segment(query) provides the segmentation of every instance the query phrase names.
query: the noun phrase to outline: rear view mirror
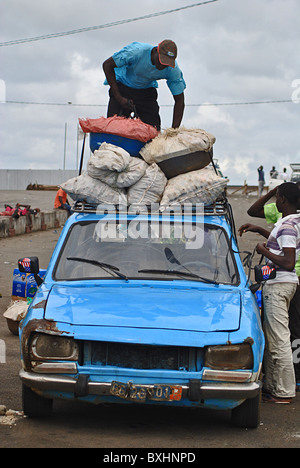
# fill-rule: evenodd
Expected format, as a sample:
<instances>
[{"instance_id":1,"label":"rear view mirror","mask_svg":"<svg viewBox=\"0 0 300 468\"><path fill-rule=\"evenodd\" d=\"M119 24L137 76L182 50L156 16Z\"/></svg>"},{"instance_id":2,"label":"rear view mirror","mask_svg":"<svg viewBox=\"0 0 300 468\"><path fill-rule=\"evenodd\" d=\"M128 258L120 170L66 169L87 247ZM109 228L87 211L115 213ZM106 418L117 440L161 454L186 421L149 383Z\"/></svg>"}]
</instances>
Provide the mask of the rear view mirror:
<instances>
[{"instance_id":1,"label":"rear view mirror","mask_svg":"<svg viewBox=\"0 0 300 468\"><path fill-rule=\"evenodd\" d=\"M276 277L276 270L274 266L275 265L267 265L261 266L263 265L258 265L254 267L255 275L255 280L257 283L261 283L268 280L273 279Z\"/></svg>"},{"instance_id":2,"label":"rear view mirror","mask_svg":"<svg viewBox=\"0 0 300 468\"><path fill-rule=\"evenodd\" d=\"M38 257L24 257L26 258L19 259L18 262L18 267L20 272L23 273L33 273L34 275L35 280L38 286L40 286L43 282L43 281L38 274L39 272L39 261Z\"/></svg>"},{"instance_id":3,"label":"rear view mirror","mask_svg":"<svg viewBox=\"0 0 300 468\"><path fill-rule=\"evenodd\" d=\"M18 267L21 273L29 273L38 274L39 272L39 262L38 257L24 257L26 258L19 259L18 262Z\"/></svg>"},{"instance_id":4,"label":"rear view mirror","mask_svg":"<svg viewBox=\"0 0 300 468\"><path fill-rule=\"evenodd\" d=\"M257 292L263 282L273 279L276 277L276 270L275 266L271 264L272 265L258 265L254 267L255 277L256 284L251 284L250 289L254 295Z\"/></svg>"}]
</instances>

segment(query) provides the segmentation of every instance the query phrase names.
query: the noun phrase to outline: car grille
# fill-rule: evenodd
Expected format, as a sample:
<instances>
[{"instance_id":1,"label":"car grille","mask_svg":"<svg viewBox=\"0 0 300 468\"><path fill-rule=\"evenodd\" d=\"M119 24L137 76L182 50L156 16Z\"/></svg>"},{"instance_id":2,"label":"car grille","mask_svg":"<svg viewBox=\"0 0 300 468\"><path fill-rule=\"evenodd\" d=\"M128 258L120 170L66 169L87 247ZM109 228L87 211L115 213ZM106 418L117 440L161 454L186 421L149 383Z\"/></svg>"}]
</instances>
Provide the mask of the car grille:
<instances>
[{"instance_id":1,"label":"car grille","mask_svg":"<svg viewBox=\"0 0 300 468\"><path fill-rule=\"evenodd\" d=\"M90 361L91 365L104 366L109 366L139 369L155 369L178 370L196 370L197 352L196 348L170 346L159 346L121 343L104 342L90 342Z\"/></svg>"}]
</instances>

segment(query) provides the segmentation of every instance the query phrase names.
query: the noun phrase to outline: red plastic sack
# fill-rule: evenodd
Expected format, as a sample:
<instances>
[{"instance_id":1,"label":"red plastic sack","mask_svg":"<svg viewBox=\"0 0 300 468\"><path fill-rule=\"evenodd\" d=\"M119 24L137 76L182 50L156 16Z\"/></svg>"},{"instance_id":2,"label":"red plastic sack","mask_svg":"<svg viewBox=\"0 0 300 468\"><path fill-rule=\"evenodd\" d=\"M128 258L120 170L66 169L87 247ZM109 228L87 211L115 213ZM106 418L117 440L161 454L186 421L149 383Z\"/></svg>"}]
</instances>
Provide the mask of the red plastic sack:
<instances>
[{"instance_id":1,"label":"red plastic sack","mask_svg":"<svg viewBox=\"0 0 300 468\"><path fill-rule=\"evenodd\" d=\"M112 134L131 139L137 140L143 142L147 142L155 138L159 133L154 127L141 121L140 119L130 119L118 116L114 116L108 118L102 117L95 119L79 119L80 125L84 133L105 133Z\"/></svg>"}]
</instances>

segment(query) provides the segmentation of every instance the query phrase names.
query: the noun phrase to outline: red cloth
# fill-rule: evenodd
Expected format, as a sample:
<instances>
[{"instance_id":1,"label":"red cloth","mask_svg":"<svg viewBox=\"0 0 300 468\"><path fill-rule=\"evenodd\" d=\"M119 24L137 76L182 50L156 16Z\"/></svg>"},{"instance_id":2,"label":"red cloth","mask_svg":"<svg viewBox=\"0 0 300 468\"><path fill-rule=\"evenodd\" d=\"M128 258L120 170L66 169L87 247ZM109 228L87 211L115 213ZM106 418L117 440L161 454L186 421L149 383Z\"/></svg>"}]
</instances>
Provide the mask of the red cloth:
<instances>
[{"instance_id":1,"label":"red cloth","mask_svg":"<svg viewBox=\"0 0 300 468\"><path fill-rule=\"evenodd\" d=\"M23 208L18 207L12 208L8 206L7 206L5 210L5 211L0 213L1 216L12 216L15 211L17 211L19 215L19 216L23 216L27 214L29 212L27 208L21 209Z\"/></svg>"},{"instance_id":2,"label":"red cloth","mask_svg":"<svg viewBox=\"0 0 300 468\"><path fill-rule=\"evenodd\" d=\"M3 211L5 212L1 212L0 215L1 216L11 216L12 215L12 211Z\"/></svg>"},{"instance_id":3,"label":"red cloth","mask_svg":"<svg viewBox=\"0 0 300 468\"><path fill-rule=\"evenodd\" d=\"M118 116L114 116L108 118L102 117L95 119L79 119L80 126L85 133L105 133L112 134L140 141L145 143L155 138L159 133L154 127L141 121L140 119L130 119Z\"/></svg>"}]
</instances>

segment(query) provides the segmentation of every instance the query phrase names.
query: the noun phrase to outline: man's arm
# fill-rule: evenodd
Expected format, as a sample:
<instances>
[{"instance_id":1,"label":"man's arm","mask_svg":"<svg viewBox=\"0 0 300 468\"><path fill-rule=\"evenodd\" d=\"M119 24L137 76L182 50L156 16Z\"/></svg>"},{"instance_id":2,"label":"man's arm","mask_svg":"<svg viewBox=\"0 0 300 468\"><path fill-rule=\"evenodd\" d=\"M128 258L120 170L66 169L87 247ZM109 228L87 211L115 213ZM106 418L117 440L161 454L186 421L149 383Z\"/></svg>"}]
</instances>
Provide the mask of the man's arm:
<instances>
[{"instance_id":1,"label":"man's arm","mask_svg":"<svg viewBox=\"0 0 300 468\"><path fill-rule=\"evenodd\" d=\"M128 101L128 99L124 97L120 94L116 80L115 72L114 69L118 67L117 66L112 56L104 62L103 63L103 70L105 74L108 83L113 93L115 98L123 108L130 108L131 110L132 106Z\"/></svg>"},{"instance_id":2,"label":"man's arm","mask_svg":"<svg viewBox=\"0 0 300 468\"><path fill-rule=\"evenodd\" d=\"M281 256L271 253L264 243L259 243L261 244L257 244L256 250L258 254L264 255L266 257L270 260L276 265L288 271L293 271L295 266L295 248L283 248L283 256Z\"/></svg>"},{"instance_id":3,"label":"man's arm","mask_svg":"<svg viewBox=\"0 0 300 468\"><path fill-rule=\"evenodd\" d=\"M174 102L173 117L172 128L179 128L182 120L185 106L184 95L184 93L180 93L182 94L172 96L174 97L175 104Z\"/></svg>"},{"instance_id":4,"label":"man's arm","mask_svg":"<svg viewBox=\"0 0 300 468\"><path fill-rule=\"evenodd\" d=\"M276 187L270 191L265 195L260 198L248 209L247 214L252 217L265 218L264 210L264 206L276 193L277 187Z\"/></svg>"},{"instance_id":5,"label":"man's arm","mask_svg":"<svg viewBox=\"0 0 300 468\"><path fill-rule=\"evenodd\" d=\"M247 232L252 232L260 234L264 237L268 239L270 234L271 233L262 227L248 223L247 223L243 225L238 229L238 231L241 238L243 234Z\"/></svg>"}]
</instances>

